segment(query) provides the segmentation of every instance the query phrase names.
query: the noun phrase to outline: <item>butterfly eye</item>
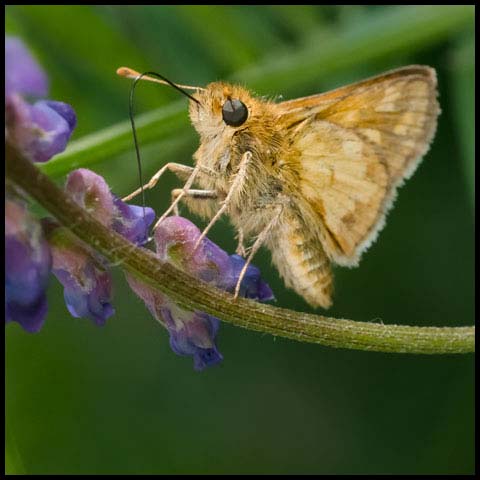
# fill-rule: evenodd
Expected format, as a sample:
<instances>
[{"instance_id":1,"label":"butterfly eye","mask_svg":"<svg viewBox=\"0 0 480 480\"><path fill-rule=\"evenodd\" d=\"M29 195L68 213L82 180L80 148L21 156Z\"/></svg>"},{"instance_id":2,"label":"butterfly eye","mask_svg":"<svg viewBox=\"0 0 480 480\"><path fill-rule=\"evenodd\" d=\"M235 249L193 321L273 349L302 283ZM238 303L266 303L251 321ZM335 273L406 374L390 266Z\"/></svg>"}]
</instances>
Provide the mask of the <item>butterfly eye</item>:
<instances>
[{"instance_id":1,"label":"butterfly eye","mask_svg":"<svg viewBox=\"0 0 480 480\"><path fill-rule=\"evenodd\" d=\"M228 99L224 104L222 110L222 116L225 123L230 126L237 127L243 124L247 120L248 116L248 109L244 103L237 99Z\"/></svg>"}]
</instances>

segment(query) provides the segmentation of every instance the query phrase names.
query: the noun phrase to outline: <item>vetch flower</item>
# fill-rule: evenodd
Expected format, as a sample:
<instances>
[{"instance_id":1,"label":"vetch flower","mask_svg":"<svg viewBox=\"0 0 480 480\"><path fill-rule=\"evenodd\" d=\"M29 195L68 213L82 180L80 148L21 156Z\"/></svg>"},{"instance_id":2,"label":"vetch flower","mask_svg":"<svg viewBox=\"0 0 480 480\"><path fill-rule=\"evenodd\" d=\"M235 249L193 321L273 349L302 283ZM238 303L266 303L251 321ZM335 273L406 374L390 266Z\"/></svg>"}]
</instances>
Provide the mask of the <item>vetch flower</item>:
<instances>
[{"instance_id":1,"label":"vetch flower","mask_svg":"<svg viewBox=\"0 0 480 480\"><path fill-rule=\"evenodd\" d=\"M6 200L6 320L19 321L27 331L38 331L43 324L47 310L45 290L53 258L53 272L64 286L64 295L68 310L74 317L90 317L96 324L103 324L114 312L111 302L112 283L110 274L101 258L53 220L45 219L42 224L48 233L49 246L44 236L40 223L31 217L21 201L12 198ZM5 71L6 139L25 156L34 162L44 162L65 149L68 140L76 124L76 114L67 103L42 99L48 92L48 78L19 38L5 37ZM74 198L76 202L88 211L104 225L119 233L138 246L144 244L148 237L148 230L155 216L153 209L128 205L112 194L104 178L84 168L71 173L67 181L66 189Z\"/></svg>"},{"instance_id":2,"label":"vetch flower","mask_svg":"<svg viewBox=\"0 0 480 480\"><path fill-rule=\"evenodd\" d=\"M113 194L103 177L88 169L81 168L69 173L64 190L70 193L76 202L105 226L110 227L136 245L142 245L148 240L148 230L155 217L155 213L152 208L126 204Z\"/></svg>"},{"instance_id":3,"label":"vetch flower","mask_svg":"<svg viewBox=\"0 0 480 480\"><path fill-rule=\"evenodd\" d=\"M93 216L101 223L108 228L113 223L114 207L114 201L108 185L103 177L88 169L81 168L70 172L66 180L65 187L65 191L70 194L75 202Z\"/></svg>"},{"instance_id":4,"label":"vetch flower","mask_svg":"<svg viewBox=\"0 0 480 480\"><path fill-rule=\"evenodd\" d=\"M243 297L259 301L267 301L275 299L273 293L270 287L261 277L261 272L257 266L250 264L247 268L245 275L241 283L240 288L239 295ZM233 269L232 276L232 285L226 290L233 292L235 288L241 271L245 264L245 259L237 254L234 254L229 257Z\"/></svg>"},{"instance_id":5,"label":"vetch flower","mask_svg":"<svg viewBox=\"0 0 480 480\"><path fill-rule=\"evenodd\" d=\"M220 323L218 319L205 313L197 311L192 312L184 310L166 296L150 287L131 275L125 272L126 279L133 291L142 299L154 318L166 328L170 335L170 346L177 355L192 356L194 361L194 368L201 371L206 367L219 363L223 358L216 345L215 340Z\"/></svg>"},{"instance_id":6,"label":"vetch flower","mask_svg":"<svg viewBox=\"0 0 480 480\"><path fill-rule=\"evenodd\" d=\"M197 226L187 219L179 216L172 216L164 219L155 231L154 237L158 256L163 262L168 261L180 269L189 273L195 277L222 289L229 289L233 280L232 263L227 253L206 237L194 252L194 247L201 233Z\"/></svg>"},{"instance_id":7,"label":"vetch flower","mask_svg":"<svg viewBox=\"0 0 480 480\"><path fill-rule=\"evenodd\" d=\"M177 267L206 282L214 285L219 288L232 292L234 291L241 271L245 263L245 259L238 255L229 255L222 249L206 237L194 252L193 249L201 234L197 226L184 217L172 216L164 219L155 232L155 240L158 256L163 261L168 261ZM255 265L249 264L240 287L240 296L259 301L266 301L274 299L273 292L267 283L262 280L260 271Z\"/></svg>"},{"instance_id":8,"label":"vetch flower","mask_svg":"<svg viewBox=\"0 0 480 480\"><path fill-rule=\"evenodd\" d=\"M64 287L64 296L67 307L72 316L79 318L84 317L90 318L98 325L103 325L108 318L115 313L112 304L112 282L111 275L102 258L79 241L65 228L48 219L44 219L43 223L52 252L53 262L52 271ZM144 218L142 207L127 205L111 192L103 177L90 170L81 168L71 172L67 178L65 189L78 204L105 226L113 229L134 243L139 245L144 243L148 236L148 230L155 216L154 211L146 206Z\"/></svg>"},{"instance_id":9,"label":"vetch flower","mask_svg":"<svg viewBox=\"0 0 480 480\"><path fill-rule=\"evenodd\" d=\"M119 198L113 195L113 199L115 210L112 226L113 230L120 234L133 243L139 246L144 245L148 239L148 231L155 218L155 213L152 208L126 204Z\"/></svg>"},{"instance_id":10,"label":"vetch flower","mask_svg":"<svg viewBox=\"0 0 480 480\"><path fill-rule=\"evenodd\" d=\"M6 139L31 161L46 161L57 153L63 151L76 123L75 111L65 103L48 100L38 100L31 105L28 101L32 98L46 97L48 90L48 80L45 73L28 51L20 39L12 37L5 37L5 99ZM45 292L51 267L51 253L39 222L29 214L22 200L9 195L5 202L5 251L6 263L5 267L6 321L18 321L27 331L34 332L39 330L43 324L47 310L47 302Z\"/></svg>"},{"instance_id":11,"label":"vetch flower","mask_svg":"<svg viewBox=\"0 0 480 480\"><path fill-rule=\"evenodd\" d=\"M194 247L201 234L200 230L186 218L173 216L163 220L156 230L154 236L158 258L164 262L168 262L198 278L219 288L233 292L244 264L245 260L237 255L230 256L218 246L205 237L194 252ZM166 296L152 289L141 281L126 273L127 280L133 291L143 300L154 317L169 330L171 348L176 354L193 356L194 368L198 370L219 363L223 358L217 348L215 341L220 322L217 318L200 311L189 312L181 308ZM263 301L273 299L271 288L260 278L260 270L251 264L241 284L240 295Z\"/></svg>"},{"instance_id":12,"label":"vetch flower","mask_svg":"<svg viewBox=\"0 0 480 480\"><path fill-rule=\"evenodd\" d=\"M17 200L7 198L5 204L5 307L6 321L17 321L28 332L38 332L43 325L47 312L47 302L45 292L51 267L51 255L40 224L35 218L30 215L24 204Z\"/></svg>"},{"instance_id":13,"label":"vetch flower","mask_svg":"<svg viewBox=\"0 0 480 480\"><path fill-rule=\"evenodd\" d=\"M115 312L112 303L112 281L110 272L103 258L78 239L67 229L49 218L43 219L41 224L28 213L24 204L18 198L6 199L6 303L5 308L7 321L12 320L20 322L27 331L38 331L43 324L47 310L45 291L50 270L64 286L64 298L69 312L75 317L88 317L100 326ZM155 217L154 211L150 208L126 204L113 194L102 177L87 169L80 169L71 173L67 180L65 189L70 193L74 200L107 227L112 229L137 245L142 245L147 240L149 228Z\"/></svg>"},{"instance_id":14,"label":"vetch flower","mask_svg":"<svg viewBox=\"0 0 480 480\"><path fill-rule=\"evenodd\" d=\"M184 356L193 356L194 364L194 369L199 371L207 367L215 365L223 360L223 356L218 350L214 340L215 340L220 324L220 319L199 311L189 312L189 318L184 316L184 321L179 325L178 319L181 313L172 308L165 310L164 317L167 321L167 327L170 332L170 338L169 342L172 349L176 354Z\"/></svg>"},{"instance_id":15,"label":"vetch flower","mask_svg":"<svg viewBox=\"0 0 480 480\"><path fill-rule=\"evenodd\" d=\"M6 123L6 137L21 153L34 162L44 162L48 160L54 155L63 151L76 125L76 115L72 108L66 103L49 100L38 100L32 104L27 101L27 97L37 98L46 96L48 92L48 81L46 75L19 39L14 37L5 37L5 93Z\"/></svg>"},{"instance_id":16,"label":"vetch flower","mask_svg":"<svg viewBox=\"0 0 480 480\"><path fill-rule=\"evenodd\" d=\"M5 93L6 97L16 93L30 96L43 97L48 94L48 80L46 75L20 39L15 37L5 36Z\"/></svg>"},{"instance_id":17,"label":"vetch flower","mask_svg":"<svg viewBox=\"0 0 480 480\"><path fill-rule=\"evenodd\" d=\"M73 317L79 318L86 317L91 319L98 325L103 325L108 318L115 313L111 303L112 293L112 281L111 276L100 259L72 235L68 229L59 225L53 220L46 218L42 222L50 247L53 261L52 268L53 273L64 287L64 298L68 310Z\"/></svg>"}]
</instances>

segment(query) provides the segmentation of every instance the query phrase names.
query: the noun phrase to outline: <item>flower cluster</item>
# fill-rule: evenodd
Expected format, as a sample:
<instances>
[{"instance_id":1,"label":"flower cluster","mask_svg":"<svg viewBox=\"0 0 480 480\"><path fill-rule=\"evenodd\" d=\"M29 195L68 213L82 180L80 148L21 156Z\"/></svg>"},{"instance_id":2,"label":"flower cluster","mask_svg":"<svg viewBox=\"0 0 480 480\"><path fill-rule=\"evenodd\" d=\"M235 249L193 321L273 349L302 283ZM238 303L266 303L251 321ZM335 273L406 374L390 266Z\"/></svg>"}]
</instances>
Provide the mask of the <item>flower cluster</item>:
<instances>
[{"instance_id":1,"label":"flower cluster","mask_svg":"<svg viewBox=\"0 0 480 480\"><path fill-rule=\"evenodd\" d=\"M32 161L45 161L65 149L66 144L76 124L76 116L72 108L65 103L48 100L37 100L32 104L27 100L46 96L48 91L48 81L46 75L18 38L5 37L5 99L6 139ZM6 265L5 269L6 321L17 321L28 331L33 332L38 331L43 324L47 310L45 291L47 285L52 262L51 253L39 221L28 212L25 204L15 192L11 191L5 200L5 251Z\"/></svg>"},{"instance_id":2,"label":"flower cluster","mask_svg":"<svg viewBox=\"0 0 480 480\"><path fill-rule=\"evenodd\" d=\"M42 327L47 311L47 304L45 292L51 271L64 286L64 296L68 310L74 317L88 317L98 324L103 324L114 311L111 304L112 281L103 259L83 245L65 229L51 219L44 219L41 223L31 215L17 193L12 190L5 201L5 232L6 248L5 288L6 298L5 309L7 322L16 320L26 331L35 332ZM28 98L45 96L48 90L47 77L19 39L7 37L5 43L5 60L6 140L33 162L43 162L64 150L76 123L76 117L72 107L62 102L47 100L38 100L31 104ZM148 229L154 218L154 213L152 209L128 205L112 194L103 178L88 170L80 169L69 174L65 188L77 203L91 213L104 225L121 234L137 245L143 245L147 239Z\"/></svg>"},{"instance_id":3,"label":"flower cluster","mask_svg":"<svg viewBox=\"0 0 480 480\"><path fill-rule=\"evenodd\" d=\"M201 234L200 230L191 222L183 217L172 216L165 219L160 223L154 234L157 257L163 262L168 262L180 269L218 288L233 292L238 281L240 272L246 262L239 255L229 255L214 243L207 238L203 239L195 250L195 246ZM220 362L223 358L217 348L215 340L219 325L219 319L200 311L189 312L181 308L166 296L148 286L133 276L126 274L129 285L144 302L151 313L170 332L170 346L176 354L193 356L195 369L199 370ZM260 301L266 301L274 298L271 289L260 277L260 270L254 266L249 266L241 283L240 295Z\"/></svg>"},{"instance_id":4,"label":"flower cluster","mask_svg":"<svg viewBox=\"0 0 480 480\"><path fill-rule=\"evenodd\" d=\"M72 316L79 318L84 317L91 318L96 324L101 325L115 312L111 304L112 290L112 282L111 275L102 257L92 251L85 245L76 240L67 228L60 226L50 219L44 219L43 223L52 254L52 272L64 287L64 296L67 307ZM139 246L146 242L149 228L155 217L154 211L147 207L143 211L142 207L127 205L112 193L103 177L87 169L77 169L69 174L64 188L80 206L85 209L103 225L122 235L133 243Z\"/></svg>"},{"instance_id":5,"label":"flower cluster","mask_svg":"<svg viewBox=\"0 0 480 480\"><path fill-rule=\"evenodd\" d=\"M18 321L27 331L38 331L42 326L46 312L45 292L50 271L64 287L64 296L67 307L72 316L79 318L84 317L92 319L97 325L102 325L114 312L111 302L112 294L112 283L111 274L103 258L73 236L67 228L61 226L52 219L44 218L41 223L30 215L22 203L6 199L6 256L8 260L6 267L6 308L9 320ZM122 235L137 246L143 245L147 241L148 230L154 219L155 215L152 208L127 205L111 193L104 179L92 171L85 169L79 169L70 173L67 179L65 189L77 203L88 211L105 226ZM24 311L28 311L30 315L23 315Z\"/></svg>"}]
</instances>

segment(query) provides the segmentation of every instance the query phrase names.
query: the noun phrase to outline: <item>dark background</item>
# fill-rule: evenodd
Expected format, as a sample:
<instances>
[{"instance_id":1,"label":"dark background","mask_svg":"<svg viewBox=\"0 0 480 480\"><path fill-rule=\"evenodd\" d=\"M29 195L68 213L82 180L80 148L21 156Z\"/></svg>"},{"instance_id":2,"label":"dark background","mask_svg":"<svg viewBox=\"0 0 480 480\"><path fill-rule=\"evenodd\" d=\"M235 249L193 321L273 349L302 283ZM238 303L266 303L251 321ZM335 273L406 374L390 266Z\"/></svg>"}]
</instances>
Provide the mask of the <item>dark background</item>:
<instances>
[{"instance_id":1,"label":"dark background","mask_svg":"<svg viewBox=\"0 0 480 480\"><path fill-rule=\"evenodd\" d=\"M167 335L128 288L120 270L115 273L115 315L100 329L87 320L70 318L64 305L61 286L52 278L49 294L50 313L40 334L26 334L17 323L6 327L6 456L8 473L255 473L418 474L474 472L474 355L427 356L372 353L342 350L275 338L222 324L217 343L225 358L219 367L195 373L190 358L177 357L169 348ZM474 323L474 155L474 52L473 7L320 7L310 6L280 7L176 7L8 6L6 31L21 37L35 53L51 78L51 97L74 105L79 123L73 140L126 119L130 83L115 76L116 67L127 64L141 71L155 70L177 82L202 85L214 80L237 78L260 94L287 98L316 93L395 67L416 63L432 65L438 72L442 113L433 146L412 178L402 189L379 239L363 257L358 269L336 269L334 306L327 314L355 320L424 326L460 326ZM140 143L147 176L169 160L189 164L198 141L191 126L158 142ZM123 196L139 185L132 148L89 167L104 175L114 191ZM301 298L284 287L265 250L254 259L274 290L280 306L313 312ZM143 113L181 100L170 88L144 84L139 90L136 110ZM159 213L167 206L169 189L180 184L168 175L146 199ZM216 226L209 237L231 252L235 245L233 230L225 219ZM390 31L406 20L406 28L385 42L378 31ZM407 28L419 18L426 22L427 32ZM365 40L355 45L356 34Z\"/></svg>"}]
</instances>

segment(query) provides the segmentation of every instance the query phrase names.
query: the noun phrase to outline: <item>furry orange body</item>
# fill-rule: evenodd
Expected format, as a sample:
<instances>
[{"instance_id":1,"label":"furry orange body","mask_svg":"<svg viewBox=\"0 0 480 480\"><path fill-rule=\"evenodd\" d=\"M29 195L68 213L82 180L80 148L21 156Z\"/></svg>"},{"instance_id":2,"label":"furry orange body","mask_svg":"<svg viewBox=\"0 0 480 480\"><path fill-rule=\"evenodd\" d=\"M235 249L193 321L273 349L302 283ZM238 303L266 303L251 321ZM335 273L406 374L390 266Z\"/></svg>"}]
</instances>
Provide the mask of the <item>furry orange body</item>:
<instances>
[{"instance_id":1,"label":"furry orange body","mask_svg":"<svg viewBox=\"0 0 480 480\"><path fill-rule=\"evenodd\" d=\"M205 189L216 191L220 202L226 198L245 152L251 152L251 158L245 169L240 187L229 200L226 211L236 229L248 237L260 234L271 221L274 214L278 216L264 242L272 253L272 259L288 286L294 289L314 306L328 307L331 303L332 285L330 262L348 266L356 266L362 253L373 241L384 224L385 216L402 181L410 176L427 150L435 131L439 108L436 99L436 77L433 69L423 66L409 66L324 94L278 103L269 102L252 97L246 89L221 82L213 83L194 95L199 103L190 101L190 115L192 123L200 135L200 146L194 156L196 164L206 168L197 178L198 185ZM222 106L231 98L238 99L248 108L248 117L242 125L234 127L227 125L222 118ZM220 208L217 200L205 200L204 202L188 201L189 208L209 218Z\"/></svg>"}]
</instances>

